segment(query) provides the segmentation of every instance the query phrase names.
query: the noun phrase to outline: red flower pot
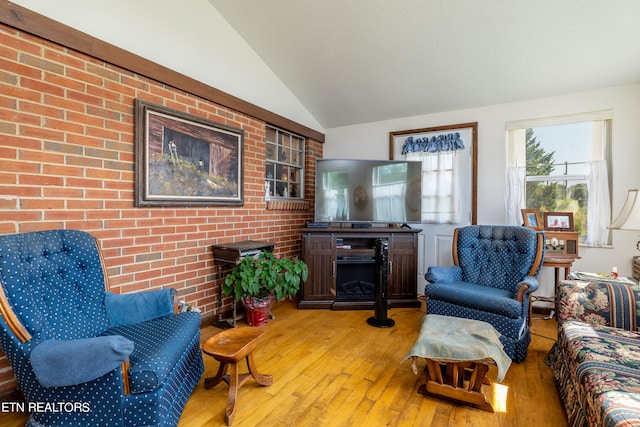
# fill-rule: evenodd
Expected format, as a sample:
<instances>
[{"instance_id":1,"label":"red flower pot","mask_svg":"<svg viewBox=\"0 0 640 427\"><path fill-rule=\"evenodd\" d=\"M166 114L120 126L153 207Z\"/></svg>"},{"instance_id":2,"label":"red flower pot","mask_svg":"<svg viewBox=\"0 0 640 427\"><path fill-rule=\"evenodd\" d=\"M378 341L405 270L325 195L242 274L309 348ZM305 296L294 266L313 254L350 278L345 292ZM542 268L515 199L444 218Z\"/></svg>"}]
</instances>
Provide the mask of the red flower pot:
<instances>
[{"instance_id":1,"label":"red flower pot","mask_svg":"<svg viewBox=\"0 0 640 427\"><path fill-rule=\"evenodd\" d=\"M261 298L252 297L248 298L243 298L242 302L245 308L246 316L246 320L249 326L264 326L268 320L270 310L275 300L273 297L263 299Z\"/></svg>"}]
</instances>

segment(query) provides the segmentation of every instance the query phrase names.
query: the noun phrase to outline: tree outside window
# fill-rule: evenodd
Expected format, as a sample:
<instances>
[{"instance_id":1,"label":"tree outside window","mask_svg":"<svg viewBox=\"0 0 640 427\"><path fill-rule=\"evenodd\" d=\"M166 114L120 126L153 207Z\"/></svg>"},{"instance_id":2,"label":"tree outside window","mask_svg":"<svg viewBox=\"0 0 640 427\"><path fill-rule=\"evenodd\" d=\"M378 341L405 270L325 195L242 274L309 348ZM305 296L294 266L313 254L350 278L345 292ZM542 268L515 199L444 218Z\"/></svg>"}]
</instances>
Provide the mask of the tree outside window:
<instances>
[{"instance_id":1,"label":"tree outside window","mask_svg":"<svg viewBox=\"0 0 640 427\"><path fill-rule=\"evenodd\" d=\"M526 140L526 207L530 209L536 209L540 212L573 212L574 228L583 240L587 235L588 215L588 183L589 163L592 159L594 150L593 135L593 122L584 122L527 128L525 136ZM598 140L597 145L602 144Z\"/></svg>"}]
</instances>

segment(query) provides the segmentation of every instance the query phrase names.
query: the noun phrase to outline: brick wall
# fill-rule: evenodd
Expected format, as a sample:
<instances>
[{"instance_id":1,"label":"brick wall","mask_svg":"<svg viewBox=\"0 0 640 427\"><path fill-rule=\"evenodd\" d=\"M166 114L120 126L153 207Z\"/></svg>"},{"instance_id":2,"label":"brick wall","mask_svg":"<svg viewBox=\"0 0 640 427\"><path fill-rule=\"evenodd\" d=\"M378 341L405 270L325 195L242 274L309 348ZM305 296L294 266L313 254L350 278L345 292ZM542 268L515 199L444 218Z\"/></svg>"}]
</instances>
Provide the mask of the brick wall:
<instances>
[{"instance_id":1,"label":"brick wall","mask_svg":"<svg viewBox=\"0 0 640 427\"><path fill-rule=\"evenodd\" d=\"M264 200L265 123L195 96L0 24L0 210L0 234L59 228L86 230L98 238L104 253L112 290L122 293L169 287L177 289L178 296L200 308L206 321L217 319L220 305L219 287L226 270L212 261L211 245L248 239L265 240L276 242L276 252L288 256L299 255L301 241L298 229L314 216L311 210L269 210ZM137 98L244 130L244 207L188 207L134 208L134 102ZM313 207L313 176L316 158L322 157L322 143L307 141L307 198ZM0 394L14 388L16 383L6 357L0 353ZM230 305L231 299L223 298L224 312Z\"/></svg>"}]
</instances>

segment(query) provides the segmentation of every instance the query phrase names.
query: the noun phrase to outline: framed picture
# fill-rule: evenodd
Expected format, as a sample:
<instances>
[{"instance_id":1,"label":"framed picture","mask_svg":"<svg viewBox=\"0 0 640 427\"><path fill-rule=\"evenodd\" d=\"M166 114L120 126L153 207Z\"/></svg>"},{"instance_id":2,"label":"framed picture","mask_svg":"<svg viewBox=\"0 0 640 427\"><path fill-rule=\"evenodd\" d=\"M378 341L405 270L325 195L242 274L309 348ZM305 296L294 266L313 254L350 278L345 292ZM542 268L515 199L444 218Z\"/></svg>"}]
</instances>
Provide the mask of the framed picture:
<instances>
[{"instance_id":1,"label":"framed picture","mask_svg":"<svg viewBox=\"0 0 640 427\"><path fill-rule=\"evenodd\" d=\"M555 231L573 231L574 226L573 221L573 213L569 212L543 212L544 222L544 230Z\"/></svg>"},{"instance_id":2,"label":"framed picture","mask_svg":"<svg viewBox=\"0 0 640 427\"><path fill-rule=\"evenodd\" d=\"M243 205L243 149L244 131L209 121L189 114L136 99L135 116L135 206L197 206L220 205Z\"/></svg>"},{"instance_id":3,"label":"framed picture","mask_svg":"<svg viewBox=\"0 0 640 427\"><path fill-rule=\"evenodd\" d=\"M543 225L541 221L537 210L533 209L521 209L523 220L524 226L531 228L535 230L543 230Z\"/></svg>"}]
</instances>

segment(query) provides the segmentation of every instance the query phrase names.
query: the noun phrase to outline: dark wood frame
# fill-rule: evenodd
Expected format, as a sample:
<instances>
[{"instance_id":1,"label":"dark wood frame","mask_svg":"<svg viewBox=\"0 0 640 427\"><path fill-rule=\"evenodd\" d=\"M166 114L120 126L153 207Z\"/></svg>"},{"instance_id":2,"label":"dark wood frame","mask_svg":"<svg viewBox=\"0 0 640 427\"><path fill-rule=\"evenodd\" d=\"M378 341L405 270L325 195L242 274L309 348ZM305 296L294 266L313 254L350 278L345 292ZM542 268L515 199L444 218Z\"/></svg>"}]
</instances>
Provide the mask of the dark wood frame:
<instances>
[{"instance_id":1,"label":"dark wood frame","mask_svg":"<svg viewBox=\"0 0 640 427\"><path fill-rule=\"evenodd\" d=\"M205 119L138 99L135 104L135 206L178 206L243 205L243 172L244 130L212 122ZM184 187L179 184L171 187L171 194L158 191L159 184L166 183L176 172L185 172L179 177L194 178L188 181L196 185ZM208 183L213 183L223 186L225 190L216 194ZM163 177L154 181L154 175ZM222 173L213 174L213 169ZM232 193L226 194L229 189Z\"/></svg>"},{"instance_id":2,"label":"dark wood frame","mask_svg":"<svg viewBox=\"0 0 640 427\"><path fill-rule=\"evenodd\" d=\"M567 231L569 232L574 230L573 213L571 212L543 212L544 220L543 218L544 224L544 230L551 231ZM566 218L568 223L568 227L558 227L550 226L550 221L552 221L554 217L559 217Z\"/></svg>"},{"instance_id":3,"label":"dark wood frame","mask_svg":"<svg viewBox=\"0 0 640 427\"><path fill-rule=\"evenodd\" d=\"M442 126L397 131L389 132L389 158L393 161L396 144L396 137L407 137L413 134L418 134L438 132L442 132L451 133L451 131L457 131L470 128L472 135L471 147L472 165L472 179L471 224L477 224L477 203L478 149L478 141L477 122L471 122L467 123L457 124Z\"/></svg>"},{"instance_id":4,"label":"dark wood frame","mask_svg":"<svg viewBox=\"0 0 640 427\"><path fill-rule=\"evenodd\" d=\"M535 209L521 209L523 219L523 223L525 227L531 228L535 230L543 230L543 224L540 218L538 211ZM532 219L531 215L534 215L535 221L534 225L531 220Z\"/></svg>"}]
</instances>

